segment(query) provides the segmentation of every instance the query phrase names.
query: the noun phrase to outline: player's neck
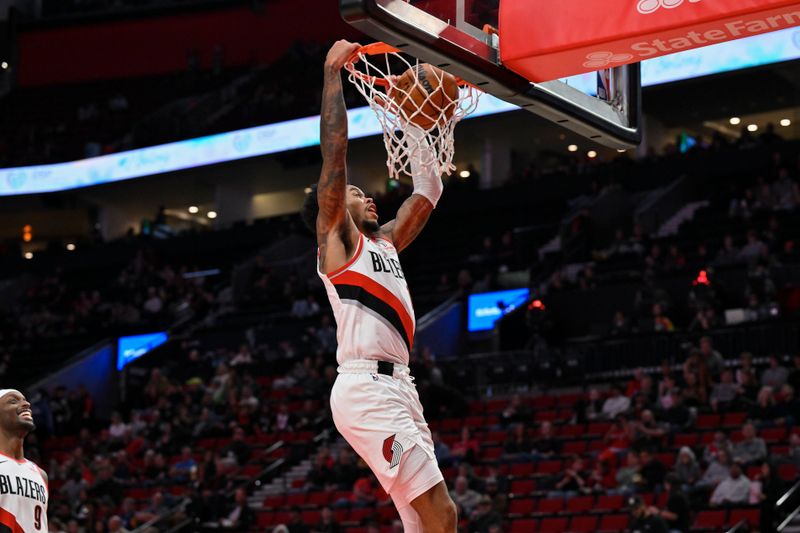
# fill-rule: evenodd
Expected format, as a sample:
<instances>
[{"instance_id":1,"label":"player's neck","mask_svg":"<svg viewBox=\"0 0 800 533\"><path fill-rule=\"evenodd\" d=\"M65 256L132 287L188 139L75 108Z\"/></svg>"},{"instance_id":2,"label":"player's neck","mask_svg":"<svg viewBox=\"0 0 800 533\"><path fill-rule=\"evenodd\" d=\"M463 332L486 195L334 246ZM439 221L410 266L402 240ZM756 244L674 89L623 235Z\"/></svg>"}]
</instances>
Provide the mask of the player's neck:
<instances>
[{"instance_id":1,"label":"player's neck","mask_svg":"<svg viewBox=\"0 0 800 533\"><path fill-rule=\"evenodd\" d=\"M10 434L3 430L0 434L0 452L4 455L20 461L24 459L24 450L23 446L24 442L24 436Z\"/></svg>"}]
</instances>

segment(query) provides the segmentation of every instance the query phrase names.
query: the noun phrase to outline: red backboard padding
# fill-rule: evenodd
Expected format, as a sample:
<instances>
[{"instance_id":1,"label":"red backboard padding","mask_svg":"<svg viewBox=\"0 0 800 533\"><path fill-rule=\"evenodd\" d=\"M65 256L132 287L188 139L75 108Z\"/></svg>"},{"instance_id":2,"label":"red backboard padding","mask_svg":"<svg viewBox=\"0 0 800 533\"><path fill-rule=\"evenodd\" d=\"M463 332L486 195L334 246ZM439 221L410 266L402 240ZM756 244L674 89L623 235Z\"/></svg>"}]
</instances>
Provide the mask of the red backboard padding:
<instances>
[{"instance_id":1,"label":"red backboard padding","mask_svg":"<svg viewBox=\"0 0 800 533\"><path fill-rule=\"evenodd\" d=\"M800 25L800 0L501 0L499 15L500 56L504 66L536 82L540 82L640 61L685 50L757 35Z\"/></svg>"}]
</instances>

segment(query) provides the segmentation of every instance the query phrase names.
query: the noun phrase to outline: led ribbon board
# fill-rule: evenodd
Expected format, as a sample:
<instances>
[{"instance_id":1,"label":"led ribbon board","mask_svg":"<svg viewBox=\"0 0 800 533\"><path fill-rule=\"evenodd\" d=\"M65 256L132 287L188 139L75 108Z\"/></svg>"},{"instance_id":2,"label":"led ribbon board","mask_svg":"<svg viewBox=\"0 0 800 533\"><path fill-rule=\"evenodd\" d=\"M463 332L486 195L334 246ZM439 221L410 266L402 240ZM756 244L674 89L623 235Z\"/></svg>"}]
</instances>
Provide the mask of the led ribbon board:
<instances>
[{"instance_id":1,"label":"led ribbon board","mask_svg":"<svg viewBox=\"0 0 800 533\"><path fill-rule=\"evenodd\" d=\"M319 144L319 116L314 116L209 136L65 163L0 169L0 196L53 192L108 183L314 146ZM710 48L702 48L644 61L642 65L642 84L648 86L800 58L800 29L794 28L745 40L727 42ZM373 112L367 106L348 111L350 139L381 134L382 130ZM478 109L468 119L515 110L518 107L485 94L480 100ZM569 84L589 95L596 91L597 75L593 72L569 78Z\"/></svg>"}]
</instances>

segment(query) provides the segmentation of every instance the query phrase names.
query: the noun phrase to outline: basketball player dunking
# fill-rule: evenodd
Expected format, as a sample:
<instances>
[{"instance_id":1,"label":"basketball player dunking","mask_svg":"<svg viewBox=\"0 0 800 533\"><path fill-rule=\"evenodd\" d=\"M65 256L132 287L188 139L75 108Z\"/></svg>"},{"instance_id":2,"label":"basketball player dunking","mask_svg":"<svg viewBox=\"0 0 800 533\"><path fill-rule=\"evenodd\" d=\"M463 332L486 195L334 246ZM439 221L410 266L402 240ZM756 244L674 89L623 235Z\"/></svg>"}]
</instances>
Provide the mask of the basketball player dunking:
<instances>
[{"instance_id":1,"label":"basketball player dunking","mask_svg":"<svg viewBox=\"0 0 800 533\"><path fill-rule=\"evenodd\" d=\"M12 389L1 389L0 394L0 533L30 533L40 531L48 532L47 511L47 504L49 496L47 474L34 463L25 459L23 449L24 438L35 429L30 404L19 391Z\"/></svg>"},{"instance_id":2,"label":"basketball player dunking","mask_svg":"<svg viewBox=\"0 0 800 533\"><path fill-rule=\"evenodd\" d=\"M336 428L369 466L396 505L406 533L455 533L457 523L456 508L450 497L434 456L432 439L417 392L407 367L414 334L415 322L412 302L397 254L410 244L424 227L442 192L443 186L439 176L422 170L419 161L412 162L414 191L399 209L396 219L380 226L375 205L359 188L348 184L346 175L347 117L342 92L341 69L359 45L339 40L329 51L325 62L321 117L321 145L323 164L318 184L307 197L303 210L304 221L316 233L318 244L318 271L325 285L337 324L339 374L331 392L331 408Z\"/></svg>"}]
</instances>

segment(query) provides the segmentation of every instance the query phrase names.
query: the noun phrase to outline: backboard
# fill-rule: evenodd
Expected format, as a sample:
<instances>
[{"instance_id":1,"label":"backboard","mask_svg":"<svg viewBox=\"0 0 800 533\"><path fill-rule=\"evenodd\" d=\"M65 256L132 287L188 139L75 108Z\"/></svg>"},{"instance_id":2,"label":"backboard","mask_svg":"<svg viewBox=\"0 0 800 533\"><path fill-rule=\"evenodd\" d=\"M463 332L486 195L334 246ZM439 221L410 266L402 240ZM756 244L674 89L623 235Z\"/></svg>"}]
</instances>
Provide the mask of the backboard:
<instances>
[{"instance_id":1,"label":"backboard","mask_svg":"<svg viewBox=\"0 0 800 533\"><path fill-rule=\"evenodd\" d=\"M497 26L499 0L340 0L340 10L345 21L376 40L385 42L420 60L437 66L475 85L485 92L543 117L603 145L619 149L634 148L641 140L640 124L641 112L641 83L639 63L563 80L535 83L503 67L499 60L498 47L502 45L496 35L483 31L484 25ZM531 21L531 31L536 32L536 23L546 25L546 21Z\"/></svg>"}]
</instances>

